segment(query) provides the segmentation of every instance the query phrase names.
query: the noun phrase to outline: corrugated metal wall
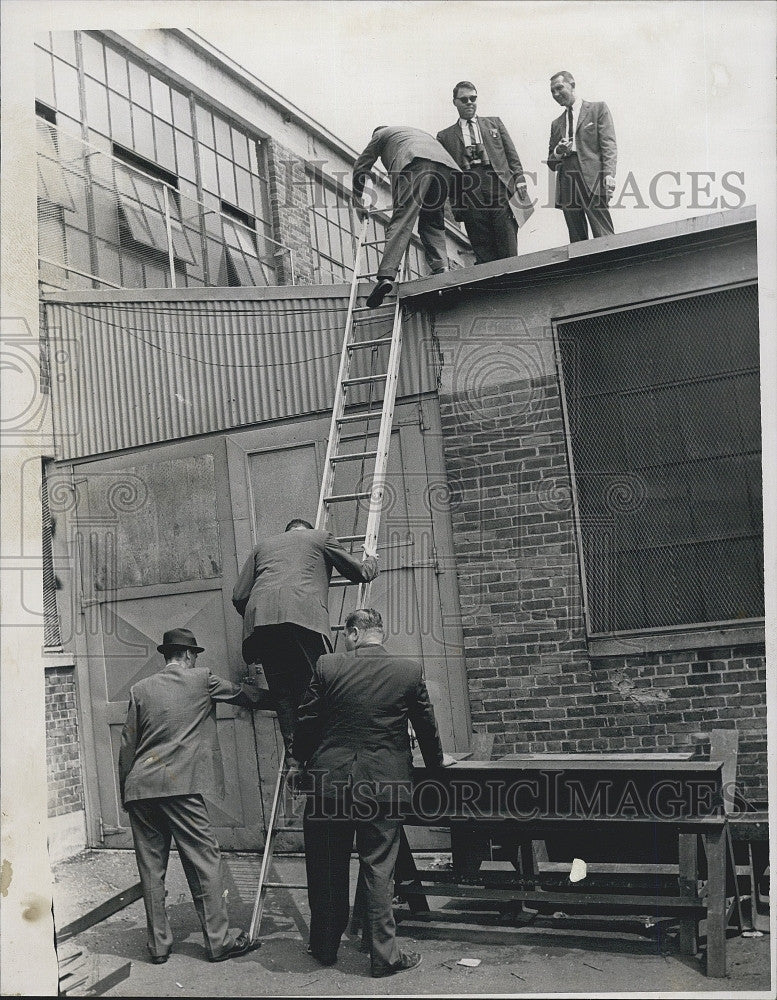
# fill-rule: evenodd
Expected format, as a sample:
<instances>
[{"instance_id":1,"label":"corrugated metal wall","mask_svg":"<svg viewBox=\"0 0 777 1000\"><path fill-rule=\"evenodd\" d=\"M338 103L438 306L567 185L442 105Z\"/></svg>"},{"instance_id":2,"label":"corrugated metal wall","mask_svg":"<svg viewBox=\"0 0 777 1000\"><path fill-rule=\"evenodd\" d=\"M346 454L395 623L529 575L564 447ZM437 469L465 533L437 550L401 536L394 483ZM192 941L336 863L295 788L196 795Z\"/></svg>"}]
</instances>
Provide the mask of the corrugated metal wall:
<instances>
[{"instance_id":1,"label":"corrugated metal wall","mask_svg":"<svg viewBox=\"0 0 777 1000\"><path fill-rule=\"evenodd\" d=\"M326 410L332 407L347 305L346 293L330 288L312 288L309 296L279 288L252 298L218 289L205 299L201 293L140 294L68 293L46 303L46 319L52 375L53 419L58 460L77 458ZM434 389L437 383L428 323L422 314L414 314L406 321L398 394L408 396ZM360 333L360 340L385 335L386 323Z\"/></svg>"}]
</instances>

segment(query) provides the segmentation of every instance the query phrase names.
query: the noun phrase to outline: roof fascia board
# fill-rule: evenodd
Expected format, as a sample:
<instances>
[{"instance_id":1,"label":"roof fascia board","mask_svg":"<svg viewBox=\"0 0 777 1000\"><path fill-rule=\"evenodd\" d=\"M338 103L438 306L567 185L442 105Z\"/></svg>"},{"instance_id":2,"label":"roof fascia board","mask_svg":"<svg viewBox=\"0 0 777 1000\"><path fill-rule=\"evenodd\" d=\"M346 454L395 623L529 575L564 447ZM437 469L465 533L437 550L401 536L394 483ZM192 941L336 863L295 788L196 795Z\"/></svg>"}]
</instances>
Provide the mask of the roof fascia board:
<instances>
[{"instance_id":1,"label":"roof fascia board","mask_svg":"<svg viewBox=\"0 0 777 1000\"><path fill-rule=\"evenodd\" d=\"M565 245L479 265L475 275L470 268L450 271L443 274L402 284L398 288L399 299L408 300L426 295L461 290L497 279L525 273L547 271L566 265L583 267L590 262L592 266L610 255L614 257L641 250L645 253L651 253L678 245L714 239L716 235L738 227L754 227L756 220L756 206L744 206L743 208L717 212L636 230L600 239Z\"/></svg>"}]
</instances>

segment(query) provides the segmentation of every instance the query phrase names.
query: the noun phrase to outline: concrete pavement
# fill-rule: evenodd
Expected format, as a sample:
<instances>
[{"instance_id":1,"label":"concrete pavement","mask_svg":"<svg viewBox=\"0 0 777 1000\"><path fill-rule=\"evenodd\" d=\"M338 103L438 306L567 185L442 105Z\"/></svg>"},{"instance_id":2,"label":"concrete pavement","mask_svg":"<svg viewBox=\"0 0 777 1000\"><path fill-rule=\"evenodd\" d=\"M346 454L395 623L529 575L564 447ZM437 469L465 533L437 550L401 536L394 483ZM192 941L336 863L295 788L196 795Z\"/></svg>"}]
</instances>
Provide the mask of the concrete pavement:
<instances>
[{"instance_id":1,"label":"concrete pavement","mask_svg":"<svg viewBox=\"0 0 777 1000\"><path fill-rule=\"evenodd\" d=\"M325 970L306 951L308 911L305 890L282 890L269 894L262 929L262 948L246 956L214 965L205 958L199 926L177 854L172 854L168 878L168 907L175 940L173 953L165 966L150 965L145 949L145 915L141 900L72 939L88 949L98 973L103 976L131 961L130 975L107 992L106 996L327 996L526 995L571 992L588 996L648 991L663 996L679 991L696 996L709 991L731 995L769 990L769 934L759 938L731 937L728 944L728 978L715 980L704 976L703 956L679 956L676 931L665 921L648 928L639 918L593 918L537 916L529 922L520 917L512 926L486 904L468 905L435 898L433 921L412 918L406 908L398 908L399 930L404 947L424 954L419 968L381 981L370 978L368 956L360 953L357 940L344 939L337 966ZM133 853L127 851L89 851L55 867L55 919L59 928L138 880ZM257 855L226 855L231 924L248 927L260 861ZM304 863L299 857L279 860L279 875L286 881L304 881ZM480 958L478 967L468 968L456 964L461 957Z\"/></svg>"}]
</instances>

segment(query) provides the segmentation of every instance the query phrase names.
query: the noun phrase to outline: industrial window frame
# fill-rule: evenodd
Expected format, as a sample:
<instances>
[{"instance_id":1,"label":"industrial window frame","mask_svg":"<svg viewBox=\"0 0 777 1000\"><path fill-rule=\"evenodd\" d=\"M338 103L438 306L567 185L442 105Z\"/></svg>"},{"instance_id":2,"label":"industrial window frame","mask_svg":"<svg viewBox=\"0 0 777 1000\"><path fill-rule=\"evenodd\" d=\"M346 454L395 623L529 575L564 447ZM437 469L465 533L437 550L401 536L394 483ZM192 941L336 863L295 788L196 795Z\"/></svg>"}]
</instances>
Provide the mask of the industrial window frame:
<instances>
[{"instance_id":1,"label":"industrial window frame","mask_svg":"<svg viewBox=\"0 0 777 1000\"><path fill-rule=\"evenodd\" d=\"M339 276L343 283L350 282L360 225L357 220L351 202L352 194L341 184L321 171L309 166L306 172L309 198L308 206L310 223L311 247L320 260L330 265L328 275L332 283L336 283L335 270L345 272ZM371 215L367 240L373 244L365 249L365 265L372 273L376 272L381 254L377 241L385 237L385 231L389 221L387 216L380 213ZM328 248L331 252L332 225L341 233L341 247L345 246L344 235L348 236L351 246L351 262L345 263L319 245L319 229L316 219L320 221L328 241ZM325 203L322 207L316 196L317 187L326 194L332 194L343 203L341 208L348 210L348 228L341 224L338 218L333 218L325 211L331 207ZM420 252L422 248L419 238L414 235L409 246L411 257L411 277L423 276ZM314 271L321 280L327 269L314 265Z\"/></svg>"},{"instance_id":2,"label":"industrial window frame","mask_svg":"<svg viewBox=\"0 0 777 1000\"><path fill-rule=\"evenodd\" d=\"M350 193L333 179L325 177L321 172L309 168L306 172L306 181L309 200L308 207L310 224L311 248L319 259L318 265L314 264L314 273L321 283L338 283L337 276L344 283L348 282L352 273L356 244L354 215L350 200ZM351 253L350 263L332 254L331 237L333 228L340 233L340 246L343 252L350 243ZM329 205L326 196L334 196L338 203L337 207ZM321 235L326 235L327 241L326 249L320 241ZM324 261L330 266L328 271L321 266ZM341 214L345 216L347 224L339 219ZM317 194L323 193L323 205Z\"/></svg>"},{"instance_id":3,"label":"industrial window frame","mask_svg":"<svg viewBox=\"0 0 777 1000\"><path fill-rule=\"evenodd\" d=\"M37 153L36 157L39 183L38 192L38 199L57 206L66 211L75 212L75 202L68 187L56 140L56 117L53 111L54 120L38 111L36 125Z\"/></svg>"},{"instance_id":4,"label":"industrial window frame","mask_svg":"<svg viewBox=\"0 0 777 1000\"><path fill-rule=\"evenodd\" d=\"M174 257L179 263L195 265L196 261L184 227L181 221L177 188L170 183L167 171L159 168L155 177L152 172L153 164L143 164L149 169L142 171L134 165L121 147L114 143L113 148L117 194L117 206L122 224L121 229L133 243L167 256L168 252L167 231L163 207L160 202L162 184L168 188L168 205L170 216L170 228ZM121 180L128 181L133 195L121 190Z\"/></svg>"},{"instance_id":5,"label":"industrial window frame","mask_svg":"<svg viewBox=\"0 0 777 1000\"><path fill-rule=\"evenodd\" d=\"M271 282L268 277L269 266L260 258L251 232L236 220L221 216L224 245L224 267L228 285L243 287L261 287L270 286Z\"/></svg>"},{"instance_id":6,"label":"industrial window frame","mask_svg":"<svg viewBox=\"0 0 777 1000\"><path fill-rule=\"evenodd\" d=\"M748 280L677 295L643 301L630 305L556 319L552 323L556 364L560 390L560 398L565 434L565 443L570 472L571 499L575 526L583 608L586 631L593 648L602 645L602 655L606 655L605 648L623 641L644 640L652 649L656 642L665 644L674 635L697 633L706 630L708 634L724 635L732 630L738 631L758 629L763 625L764 615L731 619L720 619L659 625L648 624L632 628L598 630L592 625L591 600L592 581L587 571L585 553L583 518L581 511L580 489L573 451L572 416L570 412L561 347L565 327L576 322L621 314L660 305L694 299L738 289L757 288L757 281ZM730 377L732 373L722 372L716 376L708 376L709 379ZM700 535L695 544L705 542ZM647 390L655 391L654 387L646 386Z\"/></svg>"}]
</instances>

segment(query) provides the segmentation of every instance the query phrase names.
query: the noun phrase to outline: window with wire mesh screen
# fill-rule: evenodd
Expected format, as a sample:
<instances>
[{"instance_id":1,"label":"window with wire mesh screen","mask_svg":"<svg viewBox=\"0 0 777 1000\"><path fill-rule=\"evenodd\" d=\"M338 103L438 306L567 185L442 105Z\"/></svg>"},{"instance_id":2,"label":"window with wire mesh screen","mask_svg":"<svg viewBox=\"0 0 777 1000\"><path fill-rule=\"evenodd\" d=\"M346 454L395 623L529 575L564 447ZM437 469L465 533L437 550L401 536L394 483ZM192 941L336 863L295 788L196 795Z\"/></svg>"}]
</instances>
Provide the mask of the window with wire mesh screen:
<instances>
[{"instance_id":1,"label":"window with wire mesh screen","mask_svg":"<svg viewBox=\"0 0 777 1000\"><path fill-rule=\"evenodd\" d=\"M758 303L757 286L752 284L564 322L557 327L586 591L588 628L593 635L759 619L764 615Z\"/></svg>"}]
</instances>

